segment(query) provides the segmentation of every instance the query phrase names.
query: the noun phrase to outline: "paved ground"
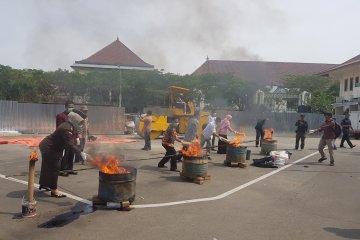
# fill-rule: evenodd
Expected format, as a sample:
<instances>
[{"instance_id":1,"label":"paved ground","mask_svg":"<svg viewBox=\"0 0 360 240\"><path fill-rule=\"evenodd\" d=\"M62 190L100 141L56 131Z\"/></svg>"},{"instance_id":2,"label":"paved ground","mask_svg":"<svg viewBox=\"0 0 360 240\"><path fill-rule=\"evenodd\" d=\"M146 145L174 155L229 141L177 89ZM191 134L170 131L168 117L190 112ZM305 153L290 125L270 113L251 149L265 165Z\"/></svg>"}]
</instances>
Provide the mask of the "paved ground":
<instances>
[{"instance_id":1,"label":"paved ground","mask_svg":"<svg viewBox=\"0 0 360 240\"><path fill-rule=\"evenodd\" d=\"M201 185L183 181L177 173L155 167L164 152L160 144L160 140L153 141L153 150L149 152L141 151L142 142L101 146L101 151L116 153L124 159L123 163L138 168L135 206L140 207L127 212L114 210L100 209L93 211L86 203L97 193L98 183L98 172L94 170L82 170L77 176L59 177L59 186L62 191L81 197L80 202L70 198L59 199L51 198L49 194L36 190L38 216L30 219L19 219L13 216L21 210L21 199L26 193L27 186L14 180L27 180L28 158L30 150L22 145L0 145L0 187L0 239L161 239L282 239L360 239L360 193L359 189L360 171L360 141L353 141L359 146L353 149L340 149L335 152L336 163L334 167L329 166L329 162L317 163L319 155L315 154L318 138L308 138L305 151L293 151L291 162L298 161L294 164L277 170L258 168L250 166L246 169L223 167L224 155L213 154L213 159L209 165L209 173L212 179ZM277 137L279 149L292 149L294 142L293 137ZM259 151L252 142L248 147L252 152L252 158L260 158ZM77 169L85 168L90 166L75 165ZM15 178L5 180L4 175ZM37 171L41 163L37 162ZM171 206L163 206L165 202ZM253 139L252 135L246 139Z\"/></svg>"}]
</instances>

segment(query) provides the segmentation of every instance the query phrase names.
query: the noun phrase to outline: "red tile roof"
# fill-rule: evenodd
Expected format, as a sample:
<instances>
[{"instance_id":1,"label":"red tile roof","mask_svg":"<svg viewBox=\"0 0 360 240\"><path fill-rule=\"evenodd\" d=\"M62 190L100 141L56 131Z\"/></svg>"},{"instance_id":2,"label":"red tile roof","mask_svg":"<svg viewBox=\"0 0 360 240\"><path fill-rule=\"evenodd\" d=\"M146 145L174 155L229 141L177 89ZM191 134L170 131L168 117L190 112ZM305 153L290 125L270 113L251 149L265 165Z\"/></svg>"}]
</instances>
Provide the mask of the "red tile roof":
<instances>
[{"instance_id":1,"label":"red tile roof","mask_svg":"<svg viewBox=\"0 0 360 240\"><path fill-rule=\"evenodd\" d=\"M233 74L238 77L242 80L256 83L262 85L275 85L280 84L282 79L287 76L292 75L304 75L315 74L326 69L336 66L336 64L305 63L281 62L274 62L252 61L236 61L214 60L208 60L198 68L193 74L196 75L201 75L211 73L228 73Z\"/></svg>"},{"instance_id":2,"label":"red tile roof","mask_svg":"<svg viewBox=\"0 0 360 240\"><path fill-rule=\"evenodd\" d=\"M325 70L318 73L320 75L328 75L328 73L336 70L339 69L349 66L349 65L358 64L360 63L360 55L358 55L354 57L344 62L345 63L340 64L328 69L325 69Z\"/></svg>"},{"instance_id":3,"label":"red tile roof","mask_svg":"<svg viewBox=\"0 0 360 240\"><path fill-rule=\"evenodd\" d=\"M118 39L113 42L99 51L89 57L85 59L80 61L76 61L75 64L87 64L104 65L121 66L138 67L153 68L154 66L149 64L145 62L121 42Z\"/></svg>"}]
</instances>

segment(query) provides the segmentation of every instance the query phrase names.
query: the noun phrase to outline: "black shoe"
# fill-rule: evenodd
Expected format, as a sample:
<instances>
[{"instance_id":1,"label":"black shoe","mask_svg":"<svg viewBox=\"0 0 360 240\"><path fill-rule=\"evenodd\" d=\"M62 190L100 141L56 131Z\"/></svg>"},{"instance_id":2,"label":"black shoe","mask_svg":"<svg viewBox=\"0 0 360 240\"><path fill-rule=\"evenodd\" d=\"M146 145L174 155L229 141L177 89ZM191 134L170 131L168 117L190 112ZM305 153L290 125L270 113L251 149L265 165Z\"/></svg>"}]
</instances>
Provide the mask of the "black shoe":
<instances>
[{"instance_id":1,"label":"black shoe","mask_svg":"<svg viewBox=\"0 0 360 240\"><path fill-rule=\"evenodd\" d=\"M67 177L69 174L66 172L59 172L59 176Z\"/></svg>"},{"instance_id":2,"label":"black shoe","mask_svg":"<svg viewBox=\"0 0 360 240\"><path fill-rule=\"evenodd\" d=\"M158 168L167 168L167 166L163 165L158 165Z\"/></svg>"},{"instance_id":3,"label":"black shoe","mask_svg":"<svg viewBox=\"0 0 360 240\"><path fill-rule=\"evenodd\" d=\"M327 159L326 157L322 157L317 161L320 163Z\"/></svg>"},{"instance_id":4,"label":"black shoe","mask_svg":"<svg viewBox=\"0 0 360 240\"><path fill-rule=\"evenodd\" d=\"M47 187L45 187L41 185L39 186L39 190L45 189L43 190L47 191L50 191L51 189Z\"/></svg>"},{"instance_id":5,"label":"black shoe","mask_svg":"<svg viewBox=\"0 0 360 240\"><path fill-rule=\"evenodd\" d=\"M352 150L352 148L356 147L356 145L352 145L351 148Z\"/></svg>"},{"instance_id":6,"label":"black shoe","mask_svg":"<svg viewBox=\"0 0 360 240\"><path fill-rule=\"evenodd\" d=\"M334 162L330 162L330 166L334 166Z\"/></svg>"}]
</instances>

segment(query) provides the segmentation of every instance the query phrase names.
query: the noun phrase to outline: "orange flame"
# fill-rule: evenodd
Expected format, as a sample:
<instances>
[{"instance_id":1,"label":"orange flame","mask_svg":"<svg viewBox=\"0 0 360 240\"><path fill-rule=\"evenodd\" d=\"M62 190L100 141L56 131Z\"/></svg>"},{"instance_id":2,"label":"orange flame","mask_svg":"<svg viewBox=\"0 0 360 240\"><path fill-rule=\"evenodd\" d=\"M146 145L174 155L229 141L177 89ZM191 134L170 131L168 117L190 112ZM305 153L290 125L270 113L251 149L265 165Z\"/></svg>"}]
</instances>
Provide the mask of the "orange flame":
<instances>
[{"instance_id":1,"label":"orange flame","mask_svg":"<svg viewBox=\"0 0 360 240\"><path fill-rule=\"evenodd\" d=\"M194 140L190 146L185 150L184 148L180 150L185 157L203 157L204 154L201 147L200 142L199 140Z\"/></svg>"},{"instance_id":2,"label":"orange flame","mask_svg":"<svg viewBox=\"0 0 360 240\"><path fill-rule=\"evenodd\" d=\"M37 161L38 159L38 150L36 149L34 149L29 156L29 160L32 161Z\"/></svg>"},{"instance_id":3,"label":"orange flame","mask_svg":"<svg viewBox=\"0 0 360 240\"><path fill-rule=\"evenodd\" d=\"M126 174L130 172L125 168L120 167L120 159L119 159L115 156L96 156L98 157L94 157L90 162L93 166L97 167L101 172L109 174Z\"/></svg>"},{"instance_id":4,"label":"orange flame","mask_svg":"<svg viewBox=\"0 0 360 240\"><path fill-rule=\"evenodd\" d=\"M272 141L272 137L274 130L275 129L269 128L265 128L264 131L265 132L264 136L264 140L270 142Z\"/></svg>"},{"instance_id":5,"label":"orange flame","mask_svg":"<svg viewBox=\"0 0 360 240\"><path fill-rule=\"evenodd\" d=\"M233 145L231 146L237 147L241 146L241 144L244 140L246 137L245 133L240 129L239 129L236 134L235 139L234 137L234 142L230 144Z\"/></svg>"}]
</instances>

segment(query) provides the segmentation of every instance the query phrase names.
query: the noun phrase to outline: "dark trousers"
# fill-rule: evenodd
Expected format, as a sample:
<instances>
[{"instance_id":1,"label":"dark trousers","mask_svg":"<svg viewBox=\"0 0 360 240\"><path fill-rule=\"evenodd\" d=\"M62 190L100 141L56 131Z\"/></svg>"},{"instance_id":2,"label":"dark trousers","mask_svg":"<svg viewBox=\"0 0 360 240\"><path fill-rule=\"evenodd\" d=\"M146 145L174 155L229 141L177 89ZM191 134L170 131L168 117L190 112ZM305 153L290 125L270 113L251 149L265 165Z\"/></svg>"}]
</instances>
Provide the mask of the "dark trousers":
<instances>
[{"instance_id":1,"label":"dark trousers","mask_svg":"<svg viewBox=\"0 0 360 240\"><path fill-rule=\"evenodd\" d=\"M349 130L347 129L343 129L343 131L342 138L340 143L340 147L343 147L344 142L346 141L349 146L352 147L353 147L353 145L351 141L350 142L349 134Z\"/></svg>"},{"instance_id":2,"label":"dark trousers","mask_svg":"<svg viewBox=\"0 0 360 240\"><path fill-rule=\"evenodd\" d=\"M304 149L305 143L305 133L303 132L297 132L296 134L296 138L295 149L298 149L299 147L299 142L301 139L301 143L300 148L303 149Z\"/></svg>"},{"instance_id":3,"label":"dark trousers","mask_svg":"<svg viewBox=\"0 0 360 240\"><path fill-rule=\"evenodd\" d=\"M72 149L65 149L65 153L61 161L60 171L61 170L73 170L73 162L75 153L74 152Z\"/></svg>"},{"instance_id":4,"label":"dark trousers","mask_svg":"<svg viewBox=\"0 0 360 240\"><path fill-rule=\"evenodd\" d=\"M263 129L260 130L256 129L256 146L259 146L259 141L260 143L260 147L261 145L261 143L264 138L265 133Z\"/></svg>"},{"instance_id":5,"label":"dark trousers","mask_svg":"<svg viewBox=\"0 0 360 240\"><path fill-rule=\"evenodd\" d=\"M150 136L151 132L144 132L144 136L145 144L144 149L148 149L151 150L151 140Z\"/></svg>"},{"instance_id":6,"label":"dark trousers","mask_svg":"<svg viewBox=\"0 0 360 240\"><path fill-rule=\"evenodd\" d=\"M227 148L227 143L223 141L219 140L221 139L219 137L218 143L218 147L217 154L226 154ZM220 134L218 135L224 138L227 139L227 135L225 135Z\"/></svg>"},{"instance_id":7,"label":"dark trousers","mask_svg":"<svg viewBox=\"0 0 360 240\"><path fill-rule=\"evenodd\" d=\"M170 165L170 170L176 170L177 168L177 164L178 156L176 155L177 153L174 147L170 147L166 145L163 145L166 151L165 155L162 159L158 164L158 167L163 167L171 158ZM172 157L169 157L170 156Z\"/></svg>"}]
</instances>

